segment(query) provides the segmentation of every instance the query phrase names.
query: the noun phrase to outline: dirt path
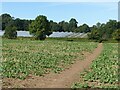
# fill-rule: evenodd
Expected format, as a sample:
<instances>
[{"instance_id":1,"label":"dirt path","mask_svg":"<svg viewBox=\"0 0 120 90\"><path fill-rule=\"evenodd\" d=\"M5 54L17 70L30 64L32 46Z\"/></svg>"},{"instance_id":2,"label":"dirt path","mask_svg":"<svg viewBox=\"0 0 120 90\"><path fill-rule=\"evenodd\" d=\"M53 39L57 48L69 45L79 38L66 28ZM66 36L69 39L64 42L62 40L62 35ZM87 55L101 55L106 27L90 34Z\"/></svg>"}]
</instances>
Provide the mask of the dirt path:
<instances>
[{"instance_id":1,"label":"dirt path","mask_svg":"<svg viewBox=\"0 0 120 90\"><path fill-rule=\"evenodd\" d=\"M22 81L23 80L15 80L7 79L7 81L5 80L2 81L9 82L8 84L9 84L13 83L14 84L9 86L19 87L17 86L21 87L36 88L70 88L73 83L74 82L78 81L80 73L81 72L85 70L83 69L87 69L94 59L98 57L101 52L103 47L102 48L102 43L99 43L97 48L94 50L92 54L90 53L85 54L86 56L85 60L79 61L81 60L76 61L76 63L72 65L69 69L67 69L59 74L53 74L53 73L43 76L45 77L40 77L36 76L32 77L32 76Z\"/></svg>"}]
</instances>

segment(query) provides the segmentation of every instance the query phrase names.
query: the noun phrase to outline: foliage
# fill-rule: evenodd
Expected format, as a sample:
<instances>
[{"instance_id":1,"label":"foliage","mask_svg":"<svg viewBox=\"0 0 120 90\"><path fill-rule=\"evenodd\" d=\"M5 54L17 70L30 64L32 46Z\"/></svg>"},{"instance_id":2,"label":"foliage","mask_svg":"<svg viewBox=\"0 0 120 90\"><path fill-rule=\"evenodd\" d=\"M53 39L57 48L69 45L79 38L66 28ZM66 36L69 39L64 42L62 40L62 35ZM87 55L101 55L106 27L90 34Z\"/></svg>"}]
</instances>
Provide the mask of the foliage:
<instances>
[{"instance_id":1,"label":"foliage","mask_svg":"<svg viewBox=\"0 0 120 90\"><path fill-rule=\"evenodd\" d=\"M9 15L11 14L5 14L7 13L3 14L0 16L0 19L2 16L2 30L5 30L6 27L8 23L9 23L13 20L11 16Z\"/></svg>"},{"instance_id":2,"label":"foliage","mask_svg":"<svg viewBox=\"0 0 120 90\"><path fill-rule=\"evenodd\" d=\"M93 29L95 30L92 30L90 34L88 34L89 39L94 39L99 40L100 39L100 35L98 31L99 30Z\"/></svg>"},{"instance_id":3,"label":"foliage","mask_svg":"<svg viewBox=\"0 0 120 90\"><path fill-rule=\"evenodd\" d=\"M6 26L4 36L2 37L5 37L9 39L13 39L17 38L17 29L14 25L14 22L13 21L11 22Z\"/></svg>"},{"instance_id":4,"label":"foliage","mask_svg":"<svg viewBox=\"0 0 120 90\"><path fill-rule=\"evenodd\" d=\"M60 21L58 25L60 26L59 32L65 31L63 27L65 22L66 21L61 21L61 23Z\"/></svg>"},{"instance_id":5,"label":"foliage","mask_svg":"<svg viewBox=\"0 0 120 90\"><path fill-rule=\"evenodd\" d=\"M29 28L30 34L35 35L33 36L37 39L44 40L46 37L46 35L50 35L51 34L49 22L47 19L47 17L42 15L38 15L40 16L37 16L35 20L30 24Z\"/></svg>"},{"instance_id":6,"label":"foliage","mask_svg":"<svg viewBox=\"0 0 120 90\"><path fill-rule=\"evenodd\" d=\"M2 17L0 15L0 30L2 30Z\"/></svg>"},{"instance_id":7,"label":"foliage","mask_svg":"<svg viewBox=\"0 0 120 90\"><path fill-rule=\"evenodd\" d=\"M18 31L28 31L29 29L29 25L31 22L31 20L24 20L17 18L14 20L15 24L14 25L16 26Z\"/></svg>"},{"instance_id":8,"label":"foliage","mask_svg":"<svg viewBox=\"0 0 120 90\"><path fill-rule=\"evenodd\" d=\"M50 21L50 28L52 32L55 31L53 32L62 31L59 29L61 29L60 25L58 23L54 22L51 20Z\"/></svg>"},{"instance_id":9,"label":"foliage","mask_svg":"<svg viewBox=\"0 0 120 90\"><path fill-rule=\"evenodd\" d=\"M84 58L81 53L82 52L84 51L91 52L97 47L97 43L91 42L70 42L66 41L50 40L43 41L33 40L23 39L25 40L12 40L4 39L3 41L2 56L3 54L2 68L2 76L4 77L13 78L17 78L24 79L31 74L34 75L40 76L50 72L53 72L58 73L66 68L68 68L68 66L74 63L76 59L77 58L81 59L80 60Z\"/></svg>"},{"instance_id":10,"label":"foliage","mask_svg":"<svg viewBox=\"0 0 120 90\"><path fill-rule=\"evenodd\" d=\"M62 21L58 23L60 24L59 25L61 29L59 30L66 32L70 32L70 27L69 29L70 25L68 22Z\"/></svg>"},{"instance_id":11,"label":"foliage","mask_svg":"<svg viewBox=\"0 0 120 90\"><path fill-rule=\"evenodd\" d=\"M84 33L90 32L90 29L88 25L86 24L84 24L75 29L75 32L79 32Z\"/></svg>"},{"instance_id":12,"label":"foliage","mask_svg":"<svg viewBox=\"0 0 120 90\"><path fill-rule=\"evenodd\" d=\"M13 16L12 18L10 14L5 14L7 13L3 14L0 16L0 25L3 27L0 27L0 30L5 30L5 29L10 22L13 21L15 22L14 25L17 29L19 31L20 30L24 31L28 31L30 29L28 28L30 23L31 23L32 20L28 20L17 18L15 20Z\"/></svg>"},{"instance_id":13,"label":"foliage","mask_svg":"<svg viewBox=\"0 0 120 90\"><path fill-rule=\"evenodd\" d=\"M17 27L17 30L23 30L23 24L24 24L21 19L17 18L16 18L14 22L15 22L15 26Z\"/></svg>"},{"instance_id":14,"label":"foliage","mask_svg":"<svg viewBox=\"0 0 120 90\"><path fill-rule=\"evenodd\" d=\"M107 39L112 38L112 33L115 33L116 30L120 28L119 25L120 23L115 20L108 20L110 21L105 24L102 24L98 22L95 26L94 24L92 28L91 26L91 32L89 35L88 33L89 39L99 40L103 40L101 41L105 40L109 40Z\"/></svg>"},{"instance_id":15,"label":"foliage","mask_svg":"<svg viewBox=\"0 0 120 90\"><path fill-rule=\"evenodd\" d=\"M53 20L48 21L46 16L39 15L41 16L41 20L40 21L34 20L29 20L17 18L16 19L10 16L12 15L8 14L5 13L0 16L0 23L1 21L0 25L2 30L6 30L5 29L10 22L13 21L15 22L14 25L17 29L18 31L21 30L26 31L30 31L30 33L34 35L36 39L45 39L47 34L48 37L53 31L55 32L59 32L57 31L62 32L62 31L65 32L75 32L88 33L88 38L93 40L98 41L100 42L105 41L109 39L116 38L117 41L118 39L119 38L114 36L117 35L117 29L120 29L120 22L115 20L109 20L109 21L105 23L101 23L99 22L95 24L97 25L92 25L94 26L90 27L86 24L85 24L78 26L77 25L78 23L76 19L75 18L71 18L69 21L69 22L64 21L64 20L60 22L56 23L58 22L51 21ZM37 16L36 20L38 18Z\"/></svg>"},{"instance_id":16,"label":"foliage","mask_svg":"<svg viewBox=\"0 0 120 90\"><path fill-rule=\"evenodd\" d=\"M120 29L118 29L114 32L113 32L112 36L114 40L115 39L119 41L120 41Z\"/></svg>"},{"instance_id":17,"label":"foliage","mask_svg":"<svg viewBox=\"0 0 120 90\"><path fill-rule=\"evenodd\" d=\"M77 23L78 23L76 19L72 18L71 18L69 22L69 29L71 32L75 32L74 31L77 27Z\"/></svg>"},{"instance_id":18,"label":"foliage","mask_svg":"<svg viewBox=\"0 0 120 90\"><path fill-rule=\"evenodd\" d=\"M84 84L80 83L75 83L72 87L73 89L78 88L90 88L88 84L89 83L82 83Z\"/></svg>"}]
</instances>

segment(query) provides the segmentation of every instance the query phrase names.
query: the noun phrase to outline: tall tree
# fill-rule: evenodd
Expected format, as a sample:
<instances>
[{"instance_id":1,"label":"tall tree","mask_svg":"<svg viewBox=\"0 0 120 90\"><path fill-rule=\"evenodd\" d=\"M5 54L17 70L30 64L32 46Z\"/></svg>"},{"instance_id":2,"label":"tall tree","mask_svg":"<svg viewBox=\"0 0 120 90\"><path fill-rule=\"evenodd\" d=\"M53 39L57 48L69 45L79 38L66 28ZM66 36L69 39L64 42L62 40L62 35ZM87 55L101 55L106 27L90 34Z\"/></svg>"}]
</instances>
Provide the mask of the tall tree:
<instances>
[{"instance_id":1,"label":"tall tree","mask_svg":"<svg viewBox=\"0 0 120 90\"><path fill-rule=\"evenodd\" d=\"M117 29L120 29L120 21L118 21L117 24Z\"/></svg>"},{"instance_id":2,"label":"tall tree","mask_svg":"<svg viewBox=\"0 0 120 90\"><path fill-rule=\"evenodd\" d=\"M25 20L24 18L23 23L24 23L23 26L23 30L25 31L29 31L29 24L31 24L31 21L29 20Z\"/></svg>"},{"instance_id":3,"label":"tall tree","mask_svg":"<svg viewBox=\"0 0 120 90\"><path fill-rule=\"evenodd\" d=\"M101 23L99 21L96 25L97 28L100 28L101 27Z\"/></svg>"},{"instance_id":4,"label":"tall tree","mask_svg":"<svg viewBox=\"0 0 120 90\"><path fill-rule=\"evenodd\" d=\"M37 16L35 20L30 24L29 28L30 34L34 35L35 39L37 39L44 40L46 37L46 35L50 35L51 34L49 22L47 19L47 17L42 15L38 15L40 16Z\"/></svg>"},{"instance_id":5,"label":"tall tree","mask_svg":"<svg viewBox=\"0 0 120 90\"><path fill-rule=\"evenodd\" d=\"M65 31L64 30L63 26L65 22L66 21L60 21L62 22L59 22L60 29L59 32Z\"/></svg>"},{"instance_id":6,"label":"tall tree","mask_svg":"<svg viewBox=\"0 0 120 90\"><path fill-rule=\"evenodd\" d=\"M13 39L17 38L17 29L14 25L14 21L10 21L12 22L9 22L5 28L4 38L5 37L9 39Z\"/></svg>"},{"instance_id":7,"label":"tall tree","mask_svg":"<svg viewBox=\"0 0 120 90\"><path fill-rule=\"evenodd\" d=\"M50 27L51 31L58 32L56 31L60 31L60 27L58 23L57 25L57 23L52 21L51 19L50 21Z\"/></svg>"},{"instance_id":8,"label":"tall tree","mask_svg":"<svg viewBox=\"0 0 120 90\"><path fill-rule=\"evenodd\" d=\"M90 27L86 24L84 24L75 29L75 32L85 33L90 32Z\"/></svg>"},{"instance_id":9,"label":"tall tree","mask_svg":"<svg viewBox=\"0 0 120 90\"><path fill-rule=\"evenodd\" d=\"M74 32L77 27L77 23L79 23L75 20L77 19L71 18L69 22L69 30L73 32Z\"/></svg>"},{"instance_id":10,"label":"tall tree","mask_svg":"<svg viewBox=\"0 0 120 90\"><path fill-rule=\"evenodd\" d=\"M2 30L2 17L0 15L0 30Z\"/></svg>"},{"instance_id":11,"label":"tall tree","mask_svg":"<svg viewBox=\"0 0 120 90\"><path fill-rule=\"evenodd\" d=\"M15 26L16 26L18 31L23 30L24 30L24 26L23 28L24 23L23 20L22 20L18 18L17 18L13 21L15 22Z\"/></svg>"},{"instance_id":12,"label":"tall tree","mask_svg":"<svg viewBox=\"0 0 120 90\"><path fill-rule=\"evenodd\" d=\"M29 29L29 25L31 22L31 20L28 20L16 18L14 21L15 21L15 26L16 26L18 31L28 31Z\"/></svg>"},{"instance_id":13,"label":"tall tree","mask_svg":"<svg viewBox=\"0 0 120 90\"><path fill-rule=\"evenodd\" d=\"M119 23L115 20L109 20L106 24L102 24L98 23L91 28L91 34L89 34L89 38L93 39L104 40L109 40L107 39L112 38L112 34L114 37L116 34L116 29L120 28L119 27ZM97 35L97 39L96 37ZM117 30L117 32L118 32L118 31ZM99 37L99 38L98 39L98 37Z\"/></svg>"},{"instance_id":14,"label":"tall tree","mask_svg":"<svg viewBox=\"0 0 120 90\"><path fill-rule=\"evenodd\" d=\"M112 37L112 38L117 40L120 41L120 29L117 29L117 30L113 32Z\"/></svg>"},{"instance_id":15,"label":"tall tree","mask_svg":"<svg viewBox=\"0 0 120 90\"><path fill-rule=\"evenodd\" d=\"M63 28L65 32L70 32L69 25L69 23L67 22L63 22L63 24L62 28Z\"/></svg>"},{"instance_id":16,"label":"tall tree","mask_svg":"<svg viewBox=\"0 0 120 90\"><path fill-rule=\"evenodd\" d=\"M12 21L13 19L10 15L5 13L6 14L3 14L1 15L2 19L2 30L6 30L5 29L8 23Z\"/></svg>"},{"instance_id":17,"label":"tall tree","mask_svg":"<svg viewBox=\"0 0 120 90\"><path fill-rule=\"evenodd\" d=\"M93 39L98 40L100 39L100 35L98 30L97 29L93 29L95 30L92 30L90 34L88 34L89 39Z\"/></svg>"},{"instance_id":18,"label":"tall tree","mask_svg":"<svg viewBox=\"0 0 120 90\"><path fill-rule=\"evenodd\" d=\"M109 38L113 37L112 36L112 34L117 28L117 21L115 20L109 20L104 27L106 31L108 39Z\"/></svg>"}]
</instances>

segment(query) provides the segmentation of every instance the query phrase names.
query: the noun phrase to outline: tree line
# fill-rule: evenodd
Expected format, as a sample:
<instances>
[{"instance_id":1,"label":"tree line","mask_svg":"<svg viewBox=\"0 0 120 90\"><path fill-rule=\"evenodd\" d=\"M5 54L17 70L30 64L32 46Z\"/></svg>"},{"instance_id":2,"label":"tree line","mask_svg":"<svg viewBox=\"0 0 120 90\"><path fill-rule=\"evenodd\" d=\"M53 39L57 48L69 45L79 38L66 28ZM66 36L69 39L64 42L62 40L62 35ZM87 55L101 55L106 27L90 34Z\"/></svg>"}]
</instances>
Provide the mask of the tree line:
<instances>
[{"instance_id":1,"label":"tree line","mask_svg":"<svg viewBox=\"0 0 120 90\"><path fill-rule=\"evenodd\" d=\"M17 36L16 30L17 31L21 31L19 30L25 31L29 31L31 35L32 34L35 38L35 39L39 39L42 40L46 38L46 34L48 36L54 32L73 32L88 33L88 38L90 39L102 41L100 40L109 40L107 39L112 38L118 40L120 39L120 22L119 22L115 20L110 20L106 23L99 23L99 22L95 25L94 25L91 27L90 27L86 24L81 25L79 26L77 25L78 23L76 19L74 18L72 18L68 21L70 22L62 21L57 23L52 20L48 21L46 16L40 15L35 18L35 20L29 20L17 18L16 19L9 14L2 14L0 17L0 21L2 22L0 26L1 26L0 28L1 30L5 30L4 36L8 38L16 38Z\"/></svg>"}]
</instances>

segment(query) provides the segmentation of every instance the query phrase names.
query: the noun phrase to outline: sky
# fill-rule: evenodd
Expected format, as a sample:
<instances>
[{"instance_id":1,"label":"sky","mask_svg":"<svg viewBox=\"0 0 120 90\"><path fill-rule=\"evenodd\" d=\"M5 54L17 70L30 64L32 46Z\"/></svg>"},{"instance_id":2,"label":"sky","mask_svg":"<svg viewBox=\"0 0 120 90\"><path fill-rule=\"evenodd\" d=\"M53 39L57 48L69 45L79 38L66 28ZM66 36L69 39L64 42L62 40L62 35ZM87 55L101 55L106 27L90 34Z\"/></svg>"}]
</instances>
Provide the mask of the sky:
<instances>
[{"instance_id":1,"label":"sky","mask_svg":"<svg viewBox=\"0 0 120 90\"><path fill-rule=\"evenodd\" d=\"M2 2L2 13L7 13L16 18L27 19L34 19L39 15L46 15L48 20L52 20L56 22L60 22L60 21L64 20L68 22L71 18L75 18L78 22L78 25L81 25L85 23L91 26L97 23L98 22L105 23L111 19L118 20L118 3L116 2Z\"/></svg>"},{"instance_id":2,"label":"sky","mask_svg":"<svg viewBox=\"0 0 120 90\"><path fill-rule=\"evenodd\" d=\"M119 2L119 0L0 0L3 2Z\"/></svg>"}]
</instances>

